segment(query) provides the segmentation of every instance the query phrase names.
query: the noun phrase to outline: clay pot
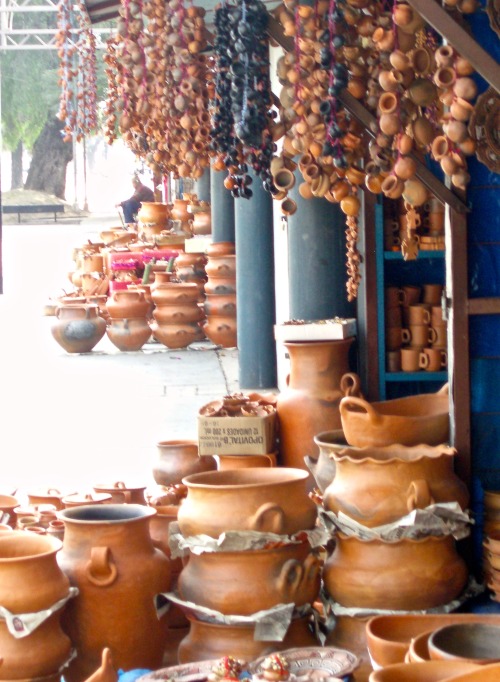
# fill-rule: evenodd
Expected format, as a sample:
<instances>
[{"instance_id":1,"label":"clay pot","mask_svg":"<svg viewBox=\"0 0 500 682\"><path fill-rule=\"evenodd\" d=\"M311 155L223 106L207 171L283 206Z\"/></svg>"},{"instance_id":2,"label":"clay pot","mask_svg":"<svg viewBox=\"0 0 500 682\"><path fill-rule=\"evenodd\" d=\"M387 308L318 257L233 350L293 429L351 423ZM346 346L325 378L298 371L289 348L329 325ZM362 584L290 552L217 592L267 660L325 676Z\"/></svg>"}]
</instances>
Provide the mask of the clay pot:
<instances>
[{"instance_id":1,"label":"clay pot","mask_svg":"<svg viewBox=\"0 0 500 682\"><path fill-rule=\"evenodd\" d=\"M204 303L204 309L207 316L212 315L232 315L236 316L236 293L231 294L219 295L207 294Z\"/></svg>"},{"instance_id":2,"label":"clay pot","mask_svg":"<svg viewBox=\"0 0 500 682\"><path fill-rule=\"evenodd\" d=\"M423 445L408 447L397 444L379 448L368 447L362 448L347 447L340 451L333 451L331 455L336 465L335 478L325 491L323 502L325 508L336 513L341 511L365 526L372 527L391 523L415 509L422 509L436 502L458 502L462 509L466 509L469 499L467 487L454 473L454 458L457 453L455 449L444 445L434 447Z\"/></svg>"},{"instance_id":3,"label":"clay pot","mask_svg":"<svg viewBox=\"0 0 500 682\"><path fill-rule=\"evenodd\" d=\"M209 315L202 326L207 337L215 344L227 348L233 348L237 346L237 323L235 315Z\"/></svg>"},{"instance_id":4,"label":"clay pot","mask_svg":"<svg viewBox=\"0 0 500 682\"><path fill-rule=\"evenodd\" d=\"M208 246L206 251L209 258L216 256L227 255L235 253L235 246L234 242L225 241L227 242L213 242Z\"/></svg>"},{"instance_id":5,"label":"clay pot","mask_svg":"<svg viewBox=\"0 0 500 682\"><path fill-rule=\"evenodd\" d=\"M409 98L418 106L429 106L436 100L437 94L436 85L431 81L426 78L416 78L409 86L407 90Z\"/></svg>"},{"instance_id":6,"label":"clay pot","mask_svg":"<svg viewBox=\"0 0 500 682\"><path fill-rule=\"evenodd\" d=\"M180 642L178 650L178 658L180 663L204 660L215 660L228 655L246 661L250 661L262 656L275 652L297 647L318 646L318 641L312 631L307 617L293 619L282 641L259 641L254 638L255 632L255 624L233 625L225 625L200 621L189 615L190 629L188 635Z\"/></svg>"},{"instance_id":7,"label":"clay pot","mask_svg":"<svg viewBox=\"0 0 500 682\"><path fill-rule=\"evenodd\" d=\"M39 612L51 608L59 601L68 597L70 585L69 580L58 565L56 556L62 546L61 542L51 537L13 530L0 535L0 604L13 615ZM4 619L0 620L0 680L10 680L27 677L31 679L52 675L57 672L68 659L71 651L71 641L61 627L61 616L66 604L43 621L30 633L18 638L11 634ZM24 628L23 623L14 621L13 625L19 632Z\"/></svg>"},{"instance_id":8,"label":"clay pot","mask_svg":"<svg viewBox=\"0 0 500 682\"><path fill-rule=\"evenodd\" d=\"M287 378L287 386L278 394L276 407L280 426L280 455L283 465L307 470L304 459L307 454L316 459L318 451L314 441L315 434L330 429L336 429L341 427L339 407L340 401L345 395L358 394L360 385L358 377L349 373L348 354L353 338L341 340L312 342L288 342L284 344L290 356L290 374Z\"/></svg>"},{"instance_id":9,"label":"clay pot","mask_svg":"<svg viewBox=\"0 0 500 682\"><path fill-rule=\"evenodd\" d=\"M198 322L204 319L205 316L202 308L196 303L188 303L184 304L174 304L170 305L166 304L157 305L153 311L153 317L159 325L184 324Z\"/></svg>"},{"instance_id":10,"label":"clay pot","mask_svg":"<svg viewBox=\"0 0 500 682\"><path fill-rule=\"evenodd\" d=\"M155 321L151 323L150 327L153 335L156 340L169 348L175 349L184 348L200 338L200 328L197 323L171 324L162 325Z\"/></svg>"},{"instance_id":11,"label":"clay pot","mask_svg":"<svg viewBox=\"0 0 500 682\"><path fill-rule=\"evenodd\" d=\"M479 664L500 662L500 655L498 645L500 630L500 625L477 623L457 623L444 626L431 633L428 640L428 647L431 660L456 660Z\"/></svg>"},{"instance_id":12,"label":"clay pot","mask_svg":"<svg viewBox=\"0 0 500 682\"><path fill-rule=\"evenodd\" d=\"M104 336L106 329L106 322L99 314L98 305L70 305L57 307L55 313L55 319L51 327L52 336L67 353L83 353L90 352Z\"/></svg>"},{"instance_id":13,"label":"clay pot","mask_svg":"<svg viewBox=\"0 0 500 682\"><path fill-rule=\"evenodd\" d=\"M335 548L326 561L323 573L325 588L333 599L343 606L373 609L408 610L424 610L444 605L458 596L466 585L468 573L464 560L457 554L454 538L450 536L431 536L418 540L403 539L393 542L385 542L381 540L362 540L355 536L348 536L338 532Z\"/></svg>"},{"instance_id":14,"label":"clay pot","mask_svg":"<svg viewBox=\"0 0 500 682\"><path fill-rule=\"evenodd\" d=\"M166 305L178 304L195 303L198 301L199 291L198 286L194 283L164 283L155 286L151 293L152 299L155 305L159 305L168 304Z\"/></svg>"},{"instance_id":15,"label":"clay pot","mask_svg":"<svg viewBox=\"0 0 500 682\"><path fill-rule=\"evenodd\" d=\"M392 199L396 199L401 197L404 188L404 184L402 180L395 175L388 175L382 182L381 186L381 190L385 196Z\"/></svg>"},{"instance_id":16,"label":"clay pot","mask_svg":"<svg viewBox=\"0 0 500 682\"><path fill-rule=\"evenodd\" d=\"M194 235L204 235L202 236L210 235L212 231L212 226L211 211L209 206L204 210L197 210L193 212L193 217L191 225L191 230Z\"/></svg>"},{"instance_id":17,"label":"clay pot","mask_svg":"<svg viewBox=\"0 0 500 682\"><path fill-rule=\"evenodd\" d=\"M108 493L86 493L84 494L77 493L63 497L63 501L64 507L67 508L78 506L111 503L113 497Z\"/></svg>"},{"instance_id":18,"label":"clay pot","mask_svg":"<svg viewBox=\"0 0 500 682\"><path fill-rule=\"evenodd\" d=\"M203 533L216 538L223 532L231 530L254 530L292 535L298 531L314 527L317 514L316 504L308 497L306 483L308 476L306 472L285 467L220 471L191 475L183 479L183 483L188 487L188 493L179 510L178 520L181 533L186 536Z\"/></svg>"},{"instance_id":19,"label":"clay pot","mask_svg":"<svg viewBox=\"0 0 500 682\"><path fill-rule=\"evenodd\" d=\"M111 496L113 504L135 504L142 505L146 504L145 495L146 486L128 486L122 481L118 481L111 484L101 483L93 485L94 491L99 494L108 494Z\"/></svg>"},{"instance_id":20,"label":"clay pot","mask_svg":"<svg viewBox=\"0 0 500 682\"><path fill-rule=\"evenodd\" d=\"M223 295L236 293L236 281L234 276L221 276L215 277L209 277L204 286L205 295Z\"/></svg>"},{"instance_id":21,"label":"clay pot","mask_svg":"<svg viewBox=\"0 0 500 682\"><path fill-rule=\"evenodd\" d=\"M46 505L52 505L56 510L60 510L64 508L62 500L65 495L70 494L70 492L62 492L55 488L50 488L46 489L37 490L27 493L29 505L33 506Z\"/></svg>"},{"instance_id":22,"label":"clay pot","mask_svg":"<svg viewBox=\"0 0 500 682\"><path fill-rule=\"evenodd\" d=\"M314 441L319 451L317 459L308 456L305 458L307 466L313 475L320 492L324 493L327 488L334 479L336 467L332 454L341 450L348 445L347 444L342 428L332 431L322 432L314 436Z\"/></svg>"},{"instance_id":23,"label":"clay pot","mask_svg":"<svg viewBox=\"0 0 500 682\"><path fill-rule=\"evenodd\" d=\"M146 318L126 319L128 318L118 319L111 318L106 328L107 338L121 351L126 351L130 352L140 350L143 346L151 337L151 330Z\"/></svg>"},{"instance_id":24,"label":"clay pot","mask_svg":"<svg viewBox=\"0 0 500 682\"><path fill-rule=\"evenodd\" d=\"M217 469L220 471L224 471L244 468L265 467L273 467L277 466L277 461L276 454L271 453L263 455L218 455L217 460L218 464Z\"/></svg>"},{"instance_id":25,"label":"clay pot","mask_svg":"<svg viewBox=\"0 0 500 682\"><path fill-rule=\"evenodd\" d=\"M231 254L216 256L212 256L209 258L205 268L207 276L210 278L217 277L236 277L236 256Z\"/></svg>"},{"instance_id":26,"label":"clay pot","mask_svg":"<svg viewBox=\"0 0 500 682\"><path fill-rule=\"evenodd\" d=\"M19 502L15 496L8 495L0 494L0 517L3 513L8 515L8 519L6 519L5 523L8 523L11 527L15 527L16 523L16 515L15 517L14 509L19 506Z\"/></svg>"},{"instance_id":27,"label":"clay pot","mask_svg":"<svg viewBox=\"0 0 500 682\"><path fill-rule=\"evenodd\" d=\"M422 663L404 663L392 665L382 670L377 670L372 673L370 677L370 682L440 682L446 679L455 679L456 676L475 670L479 667L474 664L455 661L426 661Z\"/></svg>"},{"instance_id":28,"label":"clay pot","mask_svg":"<svg viewBox=\"0 0 500 682\"><path fill-rule=\"evenodd\" d=\"M173 203L171 210L171 215L172 219L180 221L184 227L185 226L188 225L192 215L188 211L189 201L184 199L176 199Z\"/></svg>"},{"instance_id":29,"label":"clay pot","mask_svg":"<svg viewBox=\"0 0 500 682\"><path fill-rule=\"evenodd\" d=\"M417 207L423 205L428 198L429 194L428 190L422 182L415 178L405 180L404 189L402 195L403 199L412 206Z\"/></svg>"},{"instance_id":30,"label":"clay pot","mask_svg":"<svg viewBox=\"0 0 500 682\"><path fill-rule=\"evenodd\" d=\"M205 270L207 262L207 258L204 254L194 253L180 253L175 260L175 269L177 274L182 270L188 271L197 276L205 276L206 272Z\"/></svg>"},{"instance_id":31,"label":"clay pot","mask_svg":"<svg viewBox=\"0 0 500 682\"><path fill-rule=\"evenodd\" d=\"M187 440L167 440L156 443L159 458L153 466L152 472L155 482L159 485L167 486L181 483L183 478L192 474L215 470L217 467L217 461L211 456L199 456L198 451L198 445L197 441Z\"/></svg>"},{"instance_id":32,"label":"clay pot","mask_svg":"<svg viewBox=\"0 0 500 682\"><path fill-rule=\"evenodd\" d=\"M122 505L109 504L67 509L60 513L66 527L63 547L59 561L62 569L79 592L66 609L63 623L77 652L77 656L63 673L67 682L81 682L99 666L102 648L110 647L116 667L128 670L139 668L157 669L161 664L168 636L165 618L158 618L154 602L155 596L170 589L170 562L164 553L154 547L149 532L149 521L156 513L154 509L140 505Z\"/></svg>"},{"instance_id":33,"label":"clay pot","mask_svg":"<svg viewBox=\"0 0 500 682\"><path fill-rule=\"evenodd\" d=\"M150 310L150 303L146 298L145 291L138 289L127 289L120 291L115 291L108 299L106 305L107 312L112 319L121 319L125 318L130 319L146 318Z\"/></svg>"},{"instance_id":34,"label":"clay pot","mask_svg":"<svg viewBox=\"0 0 500 682\"><path fill-rule=\"evenodd\" d=\"M161 202L142 202L137 215L138 221L144 225L146 224L151 225L158 225L165 229L169 216L169 205Z\"/></svg>"},{"instance_id":35,"label":"clay pot","mask_svg":"<svg viewBox=\"0 0 500 682\"><path fill-rule=\"evenodd\" d=\"M154 279L150 287L150 293L159 285L169 283L174 276L174 272L168 272L165 270L157 270L153 272L154 275Z\"/></svg>"}]
</instances>

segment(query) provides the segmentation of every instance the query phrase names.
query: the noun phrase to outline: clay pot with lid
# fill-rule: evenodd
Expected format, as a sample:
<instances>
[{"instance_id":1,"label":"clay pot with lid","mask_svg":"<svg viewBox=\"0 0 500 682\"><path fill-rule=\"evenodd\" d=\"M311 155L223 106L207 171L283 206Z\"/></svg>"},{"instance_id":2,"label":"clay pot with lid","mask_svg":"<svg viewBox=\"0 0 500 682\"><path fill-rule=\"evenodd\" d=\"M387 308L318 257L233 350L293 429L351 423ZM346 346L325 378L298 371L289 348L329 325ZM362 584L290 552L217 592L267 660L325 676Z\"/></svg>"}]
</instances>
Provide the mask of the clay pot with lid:
<instances>
[{"instance_id":1,"label":"clay pot with lid","mask_svg":"<svg viewBox=\"0 0 500 682\"><path fill-rule=\"evenodd\" d=\"M286 467L260 468L209 472L188 476L182 480L188 489L188 493L179 510L178 520L181 533L186 536L201 534L217 537L223 532L231 530L253 530L291 535L301 530L314 528L318 509L307 493L307 472Z\"/></svg>"},{"instance_id":2,"label":"clay pot with lid","mask_svg":"<svg viewBox=\"0 0 500 682\"><path fill-rule=\"evenodd\" d=\"M90 505L110 503L112 502L112 496L108 493L100 493L90 492L88 493L76 493L64 497L62 501L65 508L76 507L74 506Z\"/></svg>"},{"instance_id":3,"label":"clay pot with lid","mask_svg":"<svg viewBox=\"0 0 500 682\"><path fill-rule=\"evenodd\" d=\"M192 474L216 470L217 466L216 460L211 456L199 456L198 451L198 442L193 440L166 440L159 441L156 445L159 457L153 466L152 474L156 483L164 486L180 484L183 478Z\"/></svg>"},{"instance_id":4,"label":"clay pot with lid","mask_svg":"<svg viewBox=\"0 0 500 682\"><path fill-rule=\"evenodd\" d=\"M114 504L120 504L124 503L129 504L137 504L142 505L146 504L145 495L146 486L127 485L122 481L117 481L113 483L98 483L93 485L93 490L98 494L107 494L111 496L111 502Z\"/></svg>"},{"instance_id":5,"label":"clay pot with lid","mask_svg":"<svg viewBox=\"0 0 500 682\"><path fill-rule=\"evenodd\" d=\"M157 512L152 508L135 504L106 504L65 509L59 515L66 525L63 547L59 557L59 564L71 583L79 589L78 595L72 600L64 614L63 624L77 652L76 657L64 673L66 682L81 682L99 666L102 649L107 646L111 649L116 667L128 670L139 668L156 669L161 665L168 636L165 617L159 618L155 606L155 596L169 590L171 582L170 562L163 552L154 547L149 530L149 521Z\"/></svg>"},{"instance_id":6,"label":"clay pot with lid","mask_svg":"<svg viewBox=\"0 0 500 682\"><path fill-rule=\"evenodd\" d=\"M57 306L55 313L55 319L51 327L52 336L67 353L86 353L91 351L104 336L106 329L106 322L99 314L98 305L79 305Z\"/></svg>"}]
</instances>

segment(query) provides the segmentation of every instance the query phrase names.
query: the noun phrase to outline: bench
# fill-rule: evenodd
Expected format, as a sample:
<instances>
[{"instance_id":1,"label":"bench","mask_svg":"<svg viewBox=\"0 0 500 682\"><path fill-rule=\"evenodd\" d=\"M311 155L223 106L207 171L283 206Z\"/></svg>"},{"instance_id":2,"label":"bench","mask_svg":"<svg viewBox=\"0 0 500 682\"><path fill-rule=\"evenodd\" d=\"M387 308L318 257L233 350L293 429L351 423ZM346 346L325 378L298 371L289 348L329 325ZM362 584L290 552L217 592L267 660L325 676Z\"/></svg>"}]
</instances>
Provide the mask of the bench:
<instances>
[{"instance_id":1,"label":"bench","mask_svg":"<svg viewBox=\"0 0 500 682\"><path fill-rule=\"evenodd\" d=\"M21 223L21 214L24 213L28 214L47 213L53 213L54 217L54 221L57 221L57 213L64 213L65 208L63 204L47 204L45 205L2 205L2 213L7 214L17 214L18 218L18 223Z\"/></svg>"}]
</instances>

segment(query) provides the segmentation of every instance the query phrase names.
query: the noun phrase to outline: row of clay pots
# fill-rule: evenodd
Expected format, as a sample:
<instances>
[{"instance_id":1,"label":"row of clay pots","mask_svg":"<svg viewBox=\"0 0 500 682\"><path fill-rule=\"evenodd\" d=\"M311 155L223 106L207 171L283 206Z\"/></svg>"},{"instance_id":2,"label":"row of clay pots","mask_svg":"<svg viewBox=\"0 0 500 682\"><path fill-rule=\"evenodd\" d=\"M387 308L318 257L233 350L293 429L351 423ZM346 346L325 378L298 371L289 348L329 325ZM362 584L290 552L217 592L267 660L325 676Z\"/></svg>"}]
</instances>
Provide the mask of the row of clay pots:
<instances>
[{"instance_id":1,"label":"row of clay pots","mask_svg":"<svg viewBox=\"0 0 500 682\"><path fill-rule=\"evenodd\" d=\"M207 280L205 284L205 298L204 307L207 318L204 328L207 337L214 343L223 347L237 347L236 296L236 266L235 245L231 242L219 242L210 248L206 266Z\"/></svg>"}]
</instances>

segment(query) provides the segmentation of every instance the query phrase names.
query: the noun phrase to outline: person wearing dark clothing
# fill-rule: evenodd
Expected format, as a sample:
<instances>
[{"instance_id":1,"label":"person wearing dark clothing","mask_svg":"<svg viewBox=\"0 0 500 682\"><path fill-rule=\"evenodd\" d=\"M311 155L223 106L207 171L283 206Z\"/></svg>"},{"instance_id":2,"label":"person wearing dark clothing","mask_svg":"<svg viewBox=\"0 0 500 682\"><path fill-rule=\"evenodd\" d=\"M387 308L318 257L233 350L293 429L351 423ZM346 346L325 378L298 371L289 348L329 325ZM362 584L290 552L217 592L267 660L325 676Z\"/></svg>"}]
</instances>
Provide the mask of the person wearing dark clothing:
<instances>
[{"instance_id":1,"label":"person wearing dark clothing","mask_svg":"<svg viewBox=\"0 0 500 682\"><path fill-rule=\"evenodd\" d=\"M152 190L144 185L137 176L134 176L132 183L134 188L134 192L130 198L121 202L116 205L117 208L121 207L123 211L124 222L127 224L132 224L136 222L135 217L141 206L142 202L153 202L155 199L153 190Z\"/></svg>"}]
</instances>

